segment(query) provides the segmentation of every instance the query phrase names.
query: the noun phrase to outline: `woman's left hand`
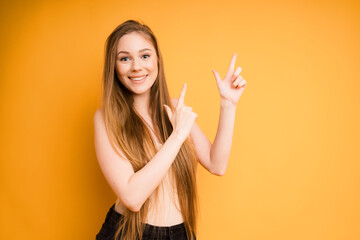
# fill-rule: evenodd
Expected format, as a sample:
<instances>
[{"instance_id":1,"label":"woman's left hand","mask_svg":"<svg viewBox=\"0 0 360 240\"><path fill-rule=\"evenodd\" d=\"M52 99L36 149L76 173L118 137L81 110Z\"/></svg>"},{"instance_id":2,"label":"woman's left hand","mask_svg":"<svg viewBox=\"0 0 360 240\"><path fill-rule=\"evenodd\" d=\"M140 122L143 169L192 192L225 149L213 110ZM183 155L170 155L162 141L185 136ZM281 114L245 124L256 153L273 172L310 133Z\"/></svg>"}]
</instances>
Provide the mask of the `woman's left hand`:
<instances>
[{"instance_id":1,"label":"woman's left hand","mask_svg":"<svg viewBox=\"0 0 360 240\"><path fill-rule=\"evenodd\" d=\"M227 101L228 101L236 106L238 101L244 90L247 84L246 80L241 77L243 76L240 76L241 68L239 67L238 66L234 72L235 63L237 55L235 52L232 57L228 71L224 79L221 79L220 75L217 71L213 70L212 70L215 77L221 98Z\"/></svg>"}]
</instances>

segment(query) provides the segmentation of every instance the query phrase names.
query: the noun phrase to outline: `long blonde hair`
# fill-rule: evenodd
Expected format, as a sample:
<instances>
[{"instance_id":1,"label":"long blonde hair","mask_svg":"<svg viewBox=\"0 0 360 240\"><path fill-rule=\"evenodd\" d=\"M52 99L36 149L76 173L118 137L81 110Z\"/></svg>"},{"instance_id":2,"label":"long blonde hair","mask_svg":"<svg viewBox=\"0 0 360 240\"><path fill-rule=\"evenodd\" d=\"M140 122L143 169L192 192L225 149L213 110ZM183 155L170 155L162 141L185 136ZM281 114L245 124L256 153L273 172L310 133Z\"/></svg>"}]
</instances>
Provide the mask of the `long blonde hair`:
<instances>
[{"instance_id":1,"label":"long blonde hair","mask_svg":"<svg viewBox=\"0 0 360 240\"><path fill-rule=\"evenodd\" d=\"M133 98L132 94L119 80L115 70L117 44L120 38L125 35L134 31L140 33L153 44L157 54L158 60L158 75L150 91L150 100L151 116L156 134L160 141L164 143L172 132L172 125L164 108L164 104L172 106L165 78L163 60L155 36L148 26L133 20L129 20L116 27L106 40L105 49L105 62L103 76L103 109L106 128L110 141L114 149L117 147L122 150L132 166L135 173L147 164L156 153L156 149L154 141L149 130L144 121L133 108ZM171 167L171 172L173 172L173 187L176 187L180 207L183 218L188 239L193 239L193 234L196 234L196 221L198 212L196 179L197 159L193 144L189 137L183 144L178 153ZM138 212L133 212L128 209L124 212L124 216L118 223L115 239L121 234L121 239L132 240L137 239L141 239L144 230L144 226L150 205L148 198ZM159 188L155 189L156 197L159 189Z\"/></svg>"}]
</instances>

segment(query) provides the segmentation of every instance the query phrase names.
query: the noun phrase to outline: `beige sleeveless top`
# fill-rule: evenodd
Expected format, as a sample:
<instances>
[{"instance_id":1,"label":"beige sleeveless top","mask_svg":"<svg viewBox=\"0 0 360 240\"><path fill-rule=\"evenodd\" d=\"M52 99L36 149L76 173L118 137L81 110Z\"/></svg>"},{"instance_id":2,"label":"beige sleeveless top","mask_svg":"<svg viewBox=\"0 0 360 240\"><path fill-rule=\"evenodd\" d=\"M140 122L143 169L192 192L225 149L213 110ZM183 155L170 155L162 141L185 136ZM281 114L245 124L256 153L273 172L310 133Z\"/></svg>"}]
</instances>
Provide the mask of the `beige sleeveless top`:
<instances>
[{"instance_id":1,"label":"beige sleeveless top","mask_svg":"<svg viewBox=\"0 0 360 240\"><path fill-rule=\"evenodd\" d=\"M170 181L171 167L167 172L159 186L158 200L156 202L154 198L154 193L150 195L149 211L146 223L157 226L169 226L179 224L183 222L183 220L176 190L172 186ZM117 199L115 206L116 211L121 214L125 211L126 207ZM158 143L157 145L157 149L161 148L162 144Z\"/></svg>"}]
</instances>

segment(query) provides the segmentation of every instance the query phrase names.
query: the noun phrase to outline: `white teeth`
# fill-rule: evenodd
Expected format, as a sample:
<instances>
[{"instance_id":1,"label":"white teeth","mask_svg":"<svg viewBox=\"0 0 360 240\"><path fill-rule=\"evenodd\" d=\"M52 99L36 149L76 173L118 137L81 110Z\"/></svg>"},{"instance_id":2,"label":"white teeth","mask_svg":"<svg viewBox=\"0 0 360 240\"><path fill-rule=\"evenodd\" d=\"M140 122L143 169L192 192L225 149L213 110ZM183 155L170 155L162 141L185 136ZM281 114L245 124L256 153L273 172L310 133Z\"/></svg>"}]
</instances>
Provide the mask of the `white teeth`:
<instances>
[{"instance_id":1,"label":"white teeth","mask_svg":"<svg viewBox=\"0 0 360 240\"><path fill-rule=\"evenodd\" d=\"M142 77L137 78L133 78L129 77L130 79L135 81L139 81L145 78L146 76L147 78L147 75Z\"/></svg>"}]
</instances>

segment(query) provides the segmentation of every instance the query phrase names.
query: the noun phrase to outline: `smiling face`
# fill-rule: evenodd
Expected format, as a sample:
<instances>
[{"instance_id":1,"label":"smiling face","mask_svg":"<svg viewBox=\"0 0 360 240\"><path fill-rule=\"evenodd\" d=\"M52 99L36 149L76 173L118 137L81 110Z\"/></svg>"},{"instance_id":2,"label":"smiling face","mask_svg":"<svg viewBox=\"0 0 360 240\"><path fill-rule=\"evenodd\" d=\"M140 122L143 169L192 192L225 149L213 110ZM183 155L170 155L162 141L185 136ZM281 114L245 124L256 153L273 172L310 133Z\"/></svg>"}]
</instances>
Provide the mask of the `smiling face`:
<instances>
[{"instance_id":1,"label":"smiling face","mask_svg":"<svg viewBox=\"0 0 360 240\"><path fill-rule=\"evenodd\" d=\"M150 89L154 83L158 75L158 67L156 50L151 42L140 33L136 32L132 32L125 35L120 38L117 45L117 53L115 66L117 75L122 84L135 95L150 94Z\"/></svg>"}]
</instances>

